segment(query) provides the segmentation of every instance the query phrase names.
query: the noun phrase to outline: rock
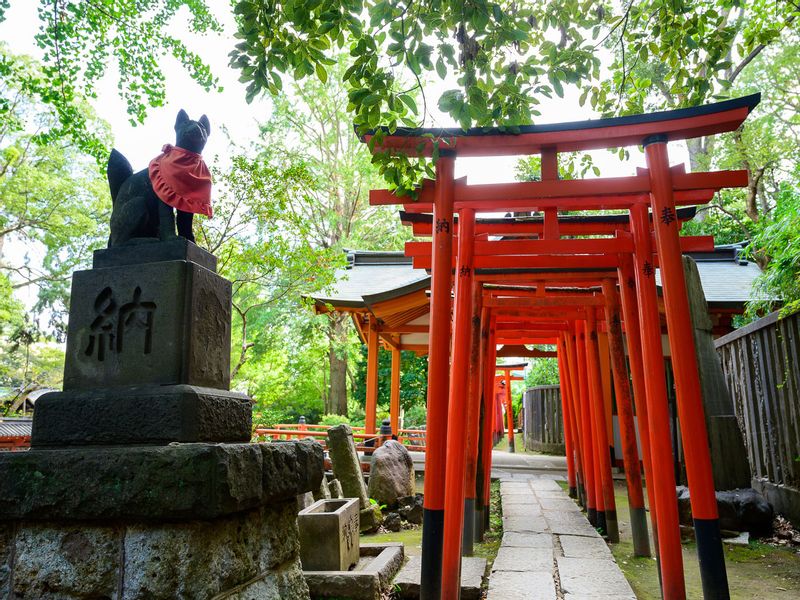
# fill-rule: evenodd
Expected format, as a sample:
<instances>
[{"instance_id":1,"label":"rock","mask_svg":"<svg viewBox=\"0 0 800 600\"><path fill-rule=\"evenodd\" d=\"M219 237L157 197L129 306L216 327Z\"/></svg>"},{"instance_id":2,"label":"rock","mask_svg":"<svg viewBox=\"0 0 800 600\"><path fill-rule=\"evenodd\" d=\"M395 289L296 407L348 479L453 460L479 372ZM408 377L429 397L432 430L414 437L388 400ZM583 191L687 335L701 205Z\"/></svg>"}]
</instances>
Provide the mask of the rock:
<instances>
[{"instance_id":1,"label":"rock","mask_svg":"<svg viewBox=\"0 0 800 600\"><path fill-rule=\"evenodd\" d=\"M402 526L402 522L400 514L396 512L391 512L386 515L383 523L383 527L392 532L397 532L401 530Z\"/></svg>"},{"instance_id":2,"label":"rock","mask_svg":"<svg viewBox=\"0 0 800 600\"><path fill-rule=\"evenodd\" d=\"M371 504L366 508L361 509L359 514L360 528L360 533L375 532L379 527L383 519L381 510L377 505Z\"/></svg>"},{"instance_id":3,"label":"rock","mask_svg":"<svg viewBox=\"0 0 800 600\"><path fill-rule=\"evenodd\" d=\"M353 437L351 427L347 424L341 424L328 429L328 449L334 475L341 485L344 498L358 498L362 510L369 507L369 499Z\"/></svg>"},{"instance_id":4,"label":"rock","mask_svg":"<svg viewBox=\"0 0 800 600\"><path fill-rule=\"evenodd\" d=\"M329 485L326 477L324 475L320 481L320 485L318 489L314 491L314 500L327 499L331 499L331 494Z\"/></svg>"},{"instance_id":5,"label":"rock","mask_svg":"<svg viewBox=\"0 0 800 600\"><path fill-rule=\"evenodd\" d=\"M344 496L341 484L338 479L333 479L328 483L332 500L333 499L337 499L345 497Z\"/></svg>"},{"instance_id":6,"label":"rock","mask_svg":"<svg viewBox=\"0 0 800 600\"><path fill-rule=\"evenodd\" d=\"M309 507L313 504L315 500L313 494L310 492L306 492L297 496L297 506L298 512L302 511Z\"/></svg>"},{"instance_id":7,"label":"rock","mask_svg":"<svg viewBox=\"0 0 800 600\"><path fill-rule=\"evenodd\" d=\"M415 486L413 462L408 452L402 444L390 439L374 452L371 465L368 492L370 497L390 508L396 507L398 503L398 498L413 495Z\"/></svg>"},{"instance_id":8,"label":"rock","mask_svg":"<svg viewBox=\"0 0 800 600\"><path fill-rule=\"evenodd\" d=\"M759 492L751 488L726 491L717 491L716 495L719 514L719 528L734 531L746 531L753 535L762 535L770 533L774 514L772 507ZM692 525L692 517L689 490L684 486L678 486L677 491L680 521L686 525Z\"/></svg>"},{"instance_id":9,"label":"rock","mask_svg":"<svg viewBox=\"0 0 800 600\"><path fill-rule=\"evenodd\" d=\"M413 524L421 524L423 515L423 494L417 494L413 496L407 496L397 500L400 507L397 511L403 519Z\"/></svg>"}]
</instances>

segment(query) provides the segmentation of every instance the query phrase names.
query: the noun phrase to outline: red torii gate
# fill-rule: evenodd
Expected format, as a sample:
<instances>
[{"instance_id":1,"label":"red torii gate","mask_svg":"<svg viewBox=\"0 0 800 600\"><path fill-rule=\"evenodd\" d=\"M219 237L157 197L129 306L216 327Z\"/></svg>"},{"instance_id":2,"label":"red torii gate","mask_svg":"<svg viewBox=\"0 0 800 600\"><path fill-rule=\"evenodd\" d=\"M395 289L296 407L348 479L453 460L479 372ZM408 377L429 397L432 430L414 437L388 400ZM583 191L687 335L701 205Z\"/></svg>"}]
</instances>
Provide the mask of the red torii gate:
<instances>
[{"instance_id":1,"label":"red torii gate","mask_svg":"<svg viewBox=\"0 0 800 600\"><path fill-rule=\"evenodd\" d=\"M648 206L652 209L672 357L705 597L726 598L728 594L701 397L678 237L676 205L706 201L714 189L745 184L745 172L689 173L669 167L666 142L734 130L758 102L758 95L690 109L587 122L518 128L514 135L486 127L473 130L398 130L391 134L383 130L372 150L432 154L434 145L439 147L436 182L423 185L417 203L405 205L408 212L433 212L432 293L429 345L428 443L423 536L422 598L458 598L467 428L469 421L469 389L478 390L467 366L474 363L471 321L480 323L482 337L493 338L488 309L481 307L476 317L475 269L542 269L558 254L562 269L582 270L586 260L562 252L592 253L591 245L582 240L560 240L558 210L626 209L630 211L633 261L593 259L593 268L615 269L623 283L622 305L630 333L633 321L640 316L642 359L651 375L643 384L650 426L666 423L666 407ZM644 144L648 169L632 177L563 181L557 179L557 152ZM542 157L542 182L469 186L453 180L454 157L541 153ZM544 211L543 239L526 243L523 255L512 254L519 245L497 255L475 242L475 211ZM666 548L664 530L658 534L664 598L685 598L679 548L677 559ZM653 492L658 522L669 522L675 509L674 492L655 479ZM452 371L450 357L450 298L452 289L454 210L460 214L453 323ZM370 193L373 204L398 204L404 201L383 190ZM597 317L594 310L586 310L589 343L583 348L592 351ZM653 466L661 466L670 446L651 445ZM624 291L633 280L638 308L627 306ZM616 252L631 254L624 235L611 245ZM575 352L567 352L567 364L581 354L582 343ZM596 374L589 373L591 387L596 388ZM484 353L492 356L495 351L489 342ZM560 346L569 350L571 335ZM547 242L567 242L554 249ZM582 361L591 370L595 360Z\"/></svg>"}]
</instances>

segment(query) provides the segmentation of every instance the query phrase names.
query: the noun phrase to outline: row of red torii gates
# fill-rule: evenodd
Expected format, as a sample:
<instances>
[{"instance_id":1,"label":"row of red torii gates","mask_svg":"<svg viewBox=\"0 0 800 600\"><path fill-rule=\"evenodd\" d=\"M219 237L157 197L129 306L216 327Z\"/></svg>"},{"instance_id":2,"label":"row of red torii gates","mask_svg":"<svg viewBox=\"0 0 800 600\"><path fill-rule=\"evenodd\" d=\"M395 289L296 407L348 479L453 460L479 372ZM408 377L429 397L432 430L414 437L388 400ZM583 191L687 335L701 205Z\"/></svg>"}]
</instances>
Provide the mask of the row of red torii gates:
<instances>
[{"instance_id":1,"label":"row of red torii gates","mask_svg":"<svg viewBox=\"0 0 800 600\"><path fill-rule=\"evenodd\" d=\"M404 220L416 234L433 240L406 244L415 268L431 270L428 391L421 595L424 600L459 598L463 522L488 517L497 344L552 344L557 345L570 493L579 497L592 521L613 540L618 536L606 419L599 369L598 330L608 335L636 554L650 554L643 487L645 482L664 599L685 599L685 591L655 271L659 267L704 597L729 598L729 593L681 253L714 249L712 237L679 237L683 206L707 203L720 188L746 186L746 171L686 173L682 166L670 167L666 143L736 130L760 100L758 95L677 111L573 123L520 127L511 132L496 129L371 131L362 137L372 150L431 156L438 145L435 181L425 181L415 200L378 189L369 194L372 205L404 204ZM648 166L632 176L583 180L560 180L557 153L643 145ZM541 181L472 186L453 178L456 157L541 154ZM475 218L477 212L543 212L539 223L520 221L499 227ZM629 218L610 220L561 213L623 209ZM643 482L634 428L634 398L642 448ZM626 337L630 367L626 363L623 332Z\"/></svg>"}]
</instances>

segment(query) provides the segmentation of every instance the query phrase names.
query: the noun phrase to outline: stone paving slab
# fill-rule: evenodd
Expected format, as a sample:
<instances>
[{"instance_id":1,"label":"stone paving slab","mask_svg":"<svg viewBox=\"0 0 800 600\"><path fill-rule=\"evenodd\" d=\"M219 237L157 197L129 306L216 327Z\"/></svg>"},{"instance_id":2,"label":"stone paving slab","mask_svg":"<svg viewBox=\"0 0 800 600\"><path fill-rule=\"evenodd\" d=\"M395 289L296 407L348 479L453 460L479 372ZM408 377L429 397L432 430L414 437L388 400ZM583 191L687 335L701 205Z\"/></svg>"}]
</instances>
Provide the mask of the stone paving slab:
<instances>
[{"instance_id":1,"label":"stone paving slab","mask_svg":"<svg viewBox=\"0 0 800 600\"><path fill-rule=\"evenodd\" d=\"M527 517L503 517L503 530L513 532L530 532L541 533L549 531L548 525L544 518L540 516L535 518Z\"/></svg>"},{"instance_id":2,"label":"stone paving slab","mask_svg":"<svg viewBox=\"0 0 800 600\"><path fill-rule=\"evenodd\" d=\"M539 505L546 510L558 510L566 512L575 512L580 513L580 508L573 500L566 498L551 498L547 497L539 499Z\"/></svg>"},{"instance_id":3,"label":"stone paving slab","mask_svg":"<svg viewBox=\"0 0 800 600\"><path fill-rule=\"evenodd\" d=\"M565 557L572 558L593 558L612 559L611 551L605 541L600 537L595 537L564 535L560 535L559 540Z\"/></svg>"},{"instance_id":4,"label":"stone paving slab","mask_svg":"<svg viewBox=\"0 0 800 600\"><path fill-rule=\"evenodd\" d=\"M557 600L552 571L532 572L500 571L502 572L493 573L490 579L487 600Z\"/></svg>"},{"instance_id":5,"label":"stone paving slab","mask_svg":"<svg viewBox=\"0 0 800 600\"><path fill-rule=\"evenodd\" d=\"M539 503L529 490L527 493L510 493L501 495L503 509L505 510L508 506L520 504L527 505L534 505L539 506Z\"/></svg>"},{"instance_id":6,"label":"stone paving slab","mask_svg":"<svg viewBox=\"0 0 800 600\"><path fill-rule=\"evenodd\" d=\"M552 548L514 548L501 546L492 568L492 572L499 571L521 571L525 572L534 571L552 571L553 567L553 552Z\"/></svg>"},{"instance_id":7,"label":"stone paving slab","mask_svg":"<svg viewBox=\"0 0 800 600\"><path fill-rule=\"evenodd\" d=\"M531 489L536 492L551 491L556 491L563 495L563 490L554 480L550 479L534 479L529 482Z\"/></svg>"},{"instance_id":8,"label":"stone paving slab","mask_svg":"<svg viewBox=\"0 0 800 600\"><path fill-rule=\"evenodd\" d=\"M540 500L545 498L560 499L568 498L564 491L559 488L558 490L545 490L537 491L536 494Z\"/></svg>"},{"instance_id":9,"label":"stone paving slab","mask_svg":"<svg viewBox=\"0 0 800 600\"><path fill-rule=\"evenodd\" d=\"M566 600L576 600L581 597L590 598L603 598L612 597L636 600L636 596L614 560L606 559L576 558L559 557L557 561L562 590Z\"/></svg>"},{"instance_id":10,"label":"stone paving slab","mask_svg":"<svg viewBox=\"0 0 800 600\"><path fill-rule=\"evenodd\" d=\"M530 486L528 481L510 482L502 482L500 491L502 495L511 494L530 494L532 490Z\"/></svg>"},{"instance_id":11,"label":"stone paving slab","mask_svg":"<svg viewBox=\"0 0 800 600\"><path fill-rule=\"evenodd\" d=\"M571 535L581 535L589 537L599 537L598 533L581 512L566 512L555 510L544 510L543 513L544 518L551 532L556 534Z\"/></svg>"},{"instance_id":12,"label":"stone paving slab","mask_svg":"<svg viewBox=\"0 0 800 600\"><path fill-rule=\"evenodd\" d=\"M501 547L518 548L553 548L553 536L548 533L515 532L505 531L502 538Z\"/></svg>"},{"instance_id":13,"label":"stone paving slab","mask_svg":"<svg viewBox=\"0 0 800 600\"><path fill-rule=\"evenodd\" d=\"M486 559L475 557L463 557L461 571L461 600L480 600L482 580L486 570ZM415 600L420 597L421 556L412 556L402 569L393 582L399 597L403 599Z\"/></svg>"},{"instance_id":14,"label":"stone paving slab","mask_svg":"<svg viewBox=\"0 0 800 600\"><path fill-rule=\"evenodd\" d=\"M502 516L509 518L519 517L526 518L541 518L544 516L541 508L538 503L530 503L528 504L517 504L503 505Z\"/></svg>"}]
</instances>

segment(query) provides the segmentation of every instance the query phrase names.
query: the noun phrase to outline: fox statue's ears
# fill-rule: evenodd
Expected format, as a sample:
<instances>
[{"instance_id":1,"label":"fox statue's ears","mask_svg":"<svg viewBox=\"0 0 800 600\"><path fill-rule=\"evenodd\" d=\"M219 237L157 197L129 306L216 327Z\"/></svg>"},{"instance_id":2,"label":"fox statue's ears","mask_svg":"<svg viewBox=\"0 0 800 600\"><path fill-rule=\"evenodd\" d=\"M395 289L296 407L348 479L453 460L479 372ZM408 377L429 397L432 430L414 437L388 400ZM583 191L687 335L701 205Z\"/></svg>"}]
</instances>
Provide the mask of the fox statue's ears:
<instances>
[{"instance_id":1,"label":"fox statue's ears","mask_svg":"<svg viewBox=\"0 0 800 600\"><path fill-rule=\"evenodd\" d=\"M201 126L205 129L205 132L207 136L210 134L210 122L208 118L205 114L203 114L198 121Z\"/></svg>"},{"instance_id":2,"label":"fox statue's ears","mask_svg":"<svg viewBox=\"0 0 800 600\"><path fill-rule=\"evenodd\" d=\"M175 127L176 129L185 122L190 120L188 115L182 108L178 113L176 120Z\"/></svg>"}]
</instances>

